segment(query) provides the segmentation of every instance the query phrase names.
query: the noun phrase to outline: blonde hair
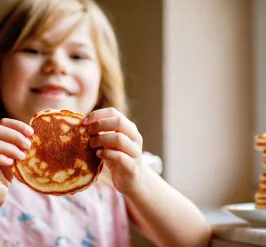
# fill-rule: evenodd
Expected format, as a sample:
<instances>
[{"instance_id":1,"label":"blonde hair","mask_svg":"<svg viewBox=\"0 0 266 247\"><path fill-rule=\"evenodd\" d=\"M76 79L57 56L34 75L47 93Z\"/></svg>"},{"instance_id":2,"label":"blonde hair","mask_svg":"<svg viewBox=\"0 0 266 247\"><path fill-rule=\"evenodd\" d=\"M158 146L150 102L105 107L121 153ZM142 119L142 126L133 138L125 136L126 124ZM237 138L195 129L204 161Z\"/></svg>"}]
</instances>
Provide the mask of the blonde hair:
<instances>
[{"instance_id":1,"label":"blonde hair","mask_svg":"<svg viewBox=\"0 0 266 247\"><path fill-rule=\"evenodd\" d=\"M76 15L78 20L66 33L65 37L62 37L62 42L87 16L89 17L91 32L95 47L97 52L102 73L99 95L95 109L107 107L114 107L126 115L127 108L123 75L121 67L119 51L116 38L112 26L100 7L93 0L1 0L0 23L0 56L2 57L6 54L15 50L30 39L35 38L39 38L47 31L53 28L54 23Z\"/></svg>"}]
</instances>

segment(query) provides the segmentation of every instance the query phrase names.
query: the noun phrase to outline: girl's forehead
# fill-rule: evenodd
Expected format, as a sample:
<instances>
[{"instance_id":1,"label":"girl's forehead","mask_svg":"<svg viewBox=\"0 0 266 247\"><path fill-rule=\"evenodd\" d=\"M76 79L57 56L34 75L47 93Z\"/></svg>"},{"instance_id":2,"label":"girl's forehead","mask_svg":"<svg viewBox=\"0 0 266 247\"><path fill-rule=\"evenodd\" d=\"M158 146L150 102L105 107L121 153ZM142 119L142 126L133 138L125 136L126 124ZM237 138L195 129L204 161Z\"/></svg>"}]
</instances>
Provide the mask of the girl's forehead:
<instances>
[{"instance_id":1,"label":"girl's forehead","mask_svg":"<svg viewBox=\"0 0 266 247\"><path fill-rule=\"evenodd\" d=\"M63 43L71 41L72 42L76 42L92 44L91 30L90 25L88 19L84 20L77 25L74 19L68 19L60 22L56 25L49 29L40 37L38 38L44 43L52 46L59 43Z\"/></svg>"}]
</instances>

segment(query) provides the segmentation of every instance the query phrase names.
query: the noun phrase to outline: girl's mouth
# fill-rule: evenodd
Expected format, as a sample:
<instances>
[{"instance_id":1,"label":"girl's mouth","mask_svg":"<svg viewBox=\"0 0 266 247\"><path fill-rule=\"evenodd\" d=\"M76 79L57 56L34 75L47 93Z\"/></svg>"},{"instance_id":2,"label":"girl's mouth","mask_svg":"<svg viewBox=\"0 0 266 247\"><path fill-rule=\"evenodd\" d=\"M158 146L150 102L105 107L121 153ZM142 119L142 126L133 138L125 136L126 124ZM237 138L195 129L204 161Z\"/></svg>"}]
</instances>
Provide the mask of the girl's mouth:
<instances>
[{"instance_id":1,"label":"girl's mouth","mask_svg":"<svg viewBox=\"0 0 266 247\"><path fill-rule=\"evenodd\" d=\"M41 97L45 97L45 98L58 100L66 98L72 96L73 94L71 93L66 89L60 86L52 85L47 85L40 87L36 88L32 88L31 91L33 93Z\"/></svg>"}]
</instances>

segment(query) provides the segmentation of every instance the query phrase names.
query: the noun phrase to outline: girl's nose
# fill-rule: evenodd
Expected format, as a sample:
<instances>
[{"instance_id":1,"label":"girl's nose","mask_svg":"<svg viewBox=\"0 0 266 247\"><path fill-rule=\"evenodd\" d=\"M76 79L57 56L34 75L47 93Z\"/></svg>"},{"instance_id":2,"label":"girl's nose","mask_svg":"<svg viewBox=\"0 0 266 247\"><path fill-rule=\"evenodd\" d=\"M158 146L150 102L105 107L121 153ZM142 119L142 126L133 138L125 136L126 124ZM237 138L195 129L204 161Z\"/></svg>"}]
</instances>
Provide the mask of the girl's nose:
<instances>
[{"instance_id":1,"label":"girl's nose","mask_svg":"<svg viewBox=\"0 0 266 247\"><path fill-rule=\"evenodd\" d=\"M68 70L65 59L63 56L59 56L58 54L53 54L48 57L47 58L42 67L42 72L46 74L67 75L68 74Z\"/></svg>"}]
</instances>

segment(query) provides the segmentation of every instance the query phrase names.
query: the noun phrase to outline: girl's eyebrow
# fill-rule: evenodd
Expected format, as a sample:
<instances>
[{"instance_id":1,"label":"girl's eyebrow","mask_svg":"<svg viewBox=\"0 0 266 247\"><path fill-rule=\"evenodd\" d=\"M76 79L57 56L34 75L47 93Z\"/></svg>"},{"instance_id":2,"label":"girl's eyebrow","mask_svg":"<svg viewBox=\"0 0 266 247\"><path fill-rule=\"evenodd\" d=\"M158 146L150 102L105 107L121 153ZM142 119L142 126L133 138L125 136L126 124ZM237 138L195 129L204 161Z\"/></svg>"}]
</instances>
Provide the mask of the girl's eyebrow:
<instances>
[{"instance_id":1,"label":"girl's eyebrow","mask_svg":"<svg viewBox=\"0 0 266 247\"><path fill-rule=\"evenodd\" d=\"M66 45L69 46L80 48L92 48L92 44L90 42L86 41L69 41L71 42L67 42ZM42 44L49 46L53 46L53 42L50 41L46 39L42 38L40 41L40 43L44 43Z\"/></svg>"},{"instance_id":2,"label":"girl's eyebrow","mask_svg":"<svg viewBox=\"0 0 266 247\"><path fill-rule=\"evenodd\" d=\"M91 44L88 42L83 42L75 41L77 42L74 41L72 42L67 43L68 46L71 46L81 48L91 48Z\"/></svg>"}]
</instances>

